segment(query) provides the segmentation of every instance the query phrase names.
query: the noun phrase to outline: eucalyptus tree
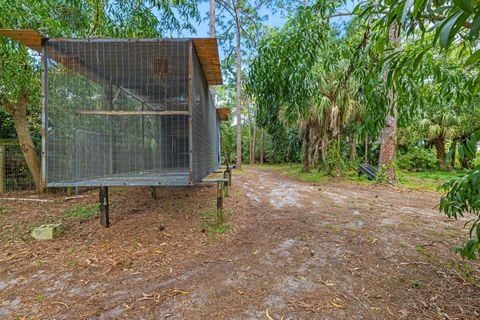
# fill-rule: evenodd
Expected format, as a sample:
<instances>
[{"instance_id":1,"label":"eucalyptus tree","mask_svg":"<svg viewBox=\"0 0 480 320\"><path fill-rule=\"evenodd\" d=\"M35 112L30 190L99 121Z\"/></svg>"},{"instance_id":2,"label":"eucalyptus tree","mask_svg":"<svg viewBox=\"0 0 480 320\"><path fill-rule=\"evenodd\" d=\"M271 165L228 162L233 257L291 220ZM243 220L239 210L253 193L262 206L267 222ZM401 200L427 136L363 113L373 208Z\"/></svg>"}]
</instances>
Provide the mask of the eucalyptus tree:
<instances>
[{"instance_id":1,"label":"eucalyptus tree","mask_svg":"<svg viewBox=\"0 0 480 320\"><path fill-rule=\"evenodd\" d=\"M321 54L319 54L315 67L313 71L317 81L318 90L311 111L311 115L312 119L319 129L320 133L317 138L317 141L321 141L322 159L322 163L327 164L327 155L334 164L335 173L338 177L341 173L341 162L343 162L341 155L342 130L349 124L357 113L359 105L359 97L360 81L356 78L357 72L353 66L352 54L355 50L350 44L355 41L349 41L349 39L339 37L339 36L333 28L330 36L326 37L321 47ZM318 146L317 142L313 145Z\"/></svg>"},{"instance_id":2,"label":"eucalyptus tree","mask_svg":"<svg viewBox=\"0 0 480 320\"><path fill-rule=\"evenodd\" d=\"M56 0L48 1L20 0L13 3L4 1L0 3L0 28L23 29L28 28L35 29L49 37L159 37L173 30L194 29L191 21L199 18L196 1L191 0L184 0L176 2L151 0L147 1L122 0L108 1L97 0L88 2L77 0L70 1ZM6 39L0 39L0 107L5 109L12 117L15 125L17 137L38 191L43 190L39 158L32 139L27 118L27 109L33 109L39 110L40 86L40 69L38 57L25 47Z\"/></svg>"},{"instance_id":3,"label":"eucalyptus tree","mask_svg":"<svg viewBox=\"0 0 480 320\"><path fill-rule=\"evenodd\" d=\"M254 95L257 103L258 111L257 120L260 126L265 127L272 133L282 122L279 115L288 124L302 124L300 129L303 137L303 169L308 171L309 123L309 113L317 87L315 83L314 75L311 71L315 64L324 33L321 27L329 27L323 22L319 21L310 8L301 9L294 18L289 20L286 26L279 30L270 30L269 34L262 38L259 43L256 56L250 66L247 88L250 94Z\"/></svg>"},{"instance_id":4,"label":"eucalyptus tree","mask_svg":"<svg viewBox=\"0 0 480 320\"><path fill-rule=\"evenodd\" d=\"M256 97L259 110L259 122L268 128L276 128L279 123L287 126L298 126L302 135L303 155L303 170L308 171L311 166L317 164L320 151L322 163L327 164L327 156L337 175L341 172L341 161L340 153L342 138L342 128L348 124L359 105L359 82L357 78L357 72L355 55L364 47L365 35L360 33L349 38L343 37L330 25L328 19L323 19L317 14L320 10L329 11L331 7L323 8L304 8L281 29L272 31L263 38L256 57L251 65L248 86L249 92Z\"/></svg>"}]
</instances>

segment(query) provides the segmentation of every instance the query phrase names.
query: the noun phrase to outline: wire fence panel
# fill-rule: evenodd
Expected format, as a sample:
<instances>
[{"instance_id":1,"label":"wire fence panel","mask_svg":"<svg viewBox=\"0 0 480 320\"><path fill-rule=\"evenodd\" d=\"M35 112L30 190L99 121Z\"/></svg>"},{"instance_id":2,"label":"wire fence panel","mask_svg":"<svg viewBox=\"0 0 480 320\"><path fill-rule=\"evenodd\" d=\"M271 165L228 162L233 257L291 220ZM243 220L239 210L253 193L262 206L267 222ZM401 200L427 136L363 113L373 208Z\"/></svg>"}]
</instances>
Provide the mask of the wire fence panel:
<instances>
[{"instance_id":1,"label":"wire fence panel","mask_svg":"<svg viewBox=\"0 0 480 320\"><path fill-rule=\"evenodd\" d=\"M192 83L193 89L192 109L193 155L193 182L197 182L210 173L218 169L220 162L220 131L219 122L213 100L209 91L207 82L204 75L202 68L194 49L194 53L192 56L193 70Z\"/></svg>"},{"instance_id":2,"label":"wire fence panel","mask_svg":"<svg viewBox=\"0 0 480 320\"><path fill-rule=\"evenodd\" d=\"M4 181L0 181L2 191L4 192L35 189L35 185L31 174L28 168L20 146L15 145L2 146L0 152L5 153L0 157L3 157L3 166L0 170L4 170L3 177Z\"/></svg>"},{"instance_id":3,"label":"wire fence panel","mask_svg":"<svg viewBox=\"0 0 480 320\"><path fill-rule=\"evenodd\" d=\"M47 186L153 185L185 185L189 183L189 113L188 98L189 40L142 39L95 39L85 40L51 39L47 41L47 131L46 140L47 166Z\"/></svg>"}]
</instances>

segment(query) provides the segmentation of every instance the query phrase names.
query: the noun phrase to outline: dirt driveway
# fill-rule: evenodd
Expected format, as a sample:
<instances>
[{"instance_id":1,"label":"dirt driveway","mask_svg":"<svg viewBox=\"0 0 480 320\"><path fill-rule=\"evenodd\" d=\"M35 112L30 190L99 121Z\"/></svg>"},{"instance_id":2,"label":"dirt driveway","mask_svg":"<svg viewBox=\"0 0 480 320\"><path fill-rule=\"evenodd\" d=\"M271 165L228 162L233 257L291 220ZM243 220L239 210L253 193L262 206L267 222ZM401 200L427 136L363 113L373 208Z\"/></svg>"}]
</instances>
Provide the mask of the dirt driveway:
<instances>
[{"instance_id":1,"label":"dirt driveway","mask_svg":"<svg viewBox=\"0 0 480 320\"><path fill-rule=\"evenodd\" d=\"M115 189L111 194L113 225L107 229L100 229L97 218L85 220L62 220L67 229L63 236L53 241L42 242L29 240L28 229L45 221L57 221L68 207L95 203L97 196L93 191L83 198L68 200L63 195L49 196L49 203L0 202L0 318L59 319L478 319L480 315L480 264L462 261L451 250L466 237L460 230L463 224L444 217L435 210L440 194L341 181L321 184L308 184L284 177L278 170L248 169L243 173L234 174L234 184L225 205L229 209L227 234L210 234L206 220L215 200L215 187L203 185L190 188L158 189L159 199L153 200L146 189ZM159 224L165 224L165 231L159 231Z\"/></svg>"}]
</instances>

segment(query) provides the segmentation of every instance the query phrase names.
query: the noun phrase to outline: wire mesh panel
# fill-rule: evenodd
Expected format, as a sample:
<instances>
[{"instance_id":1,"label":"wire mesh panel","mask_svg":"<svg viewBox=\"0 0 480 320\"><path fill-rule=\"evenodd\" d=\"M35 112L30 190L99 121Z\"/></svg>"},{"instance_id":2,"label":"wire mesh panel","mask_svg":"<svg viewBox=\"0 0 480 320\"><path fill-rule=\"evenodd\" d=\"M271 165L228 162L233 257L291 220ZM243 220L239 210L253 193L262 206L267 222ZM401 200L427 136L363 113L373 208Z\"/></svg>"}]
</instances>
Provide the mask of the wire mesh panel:
<instances>
[{"instance_id":1,"label":"wire mesh panel","mask_svg":"<svg viewBox=\"0 0 480 320\"><path fill-rule=\"evenodd\" d=\"M46 176L48 186L153 185L185 185L189 183L189 111L188 100L189 40L143 39L117 40L105 39L83 40L51 39L47 41L47 94Z\"/></svg>"},{"instance_id":2,"label":"wire mesh panel","mask_svg":"<svg viewBox=\"0 0 480 320\"><path fill-rule=\"evenodd\" d=\"M26 163L26 160L19 145L8 145L6 146L0 146L0 156L3 157L0 162L4 167L0 166L0 170L4 170L3 175L1 174L3 181L0 181L0 192L6 192L13 191L34 189L35 185L31 174Z\"/></svg>"},{"instance_id":3,"label":"wire mesh panel","mask_svg":"<svg viewBox=\"0 0 480 320\"><path fill-rule=\"evenodd\" d=\"M192 139L193 161L193 182L197 182L210 173L218 169L220 162L220 134L219 123L212 97L200 63L194 49L194 53L192 57L193 68L192 87L193 94L192 99L192 131L193 135Z\"/></svg>"}]
</instances>

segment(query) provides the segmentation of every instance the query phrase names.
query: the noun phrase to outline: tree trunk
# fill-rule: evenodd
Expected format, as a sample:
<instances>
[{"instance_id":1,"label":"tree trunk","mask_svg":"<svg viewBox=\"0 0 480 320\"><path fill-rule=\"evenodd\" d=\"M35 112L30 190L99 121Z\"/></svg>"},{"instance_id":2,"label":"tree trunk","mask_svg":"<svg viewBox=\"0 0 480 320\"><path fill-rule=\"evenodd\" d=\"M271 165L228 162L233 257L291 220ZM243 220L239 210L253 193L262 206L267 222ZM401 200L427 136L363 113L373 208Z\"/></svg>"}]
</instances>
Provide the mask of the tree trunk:
<instances>
[{"instance_id":1,"label":"tree trunk","mask_svg":"<svg viewBox=\"0 0 480 320\"><path fill-rule=\"evenodd\" d=\"M325 166L327 163L327 158L328 152L327 145L328 137L324 134L321 141L321 154L322 162Z\"/></svg>"},{"instance_id":2,"label":"tree trunk","mask_svg":"<svg viewBox=\"0 0 480 320\"><path fill-rule=\"evenodd\" d=\"M350 137L350 141L349 156L349 160L353 162L356 160L356 134L353 132Z\"/></svg>"},{"instance_id":3,"label":"tree trunk","mask_svg":"<svg viewBox=\"0 0 480 320\"><path fill-rule=\"evenodd\" d=\"M264 128L262 128L261 135L261 140L260 157L260 164L263 164L264 162Z\"/></svg>"},{"instance_id":4,"label":"tree trunk","mask_svg":"<svg viewBox=\"0 0 480 320\"><path fill-rule=\"evenodd\" d=\"M314 147L314 157L313 162L314 160L314 166L318 168L319 164L319 160L320 148L321 139L318 137L317 136L316 141Z\"/></svg>"},{"instance_id":5,"label":"tree trunk","mask_svg":"<svg viewBox=\"0 0 480 320\"><path fill-rule=\"evenodd\" d=\"M334 151L338 154L336 154L335 169L335 173L336 177L340 177L342 175L340 163L341 157L341 134L340 130L339 130L336 137L337 141L337 150Z\"/></svg>"},{"instance_id":6,"label":"tree trunk","mask_svg":"<svg viewBox=\"0 0 480 320\"><path fill-rule=\"evenodd\" d=\"M302 171L307 172L309 171L309 128L308 124L306 124L303 131L303 140L302 145L303 143L303 164Z\"/></svg>"},{"instance_id":7,"label":"tree trunk","mask_svg":"<svg viewBox=\"0 0 480 320\"><path fill-rule=\"evenodd\" d=\"M236 62L236 115L237 125L236 129L237 133L237 148L236 167L240 169L242 164L242 135L241 112L241 29L240 8L240 4L238 1L235 9L236 31L236 53L237 57Z\"/></svg>"},{"instance_id":8,"label":"tree trunk","mask_svg":"<svg viewBox=\"0 0 480 320\"><path fill-rule=\"evenodd\" d=\"M210 17L209 24L209 36L213 38L213 36L214 38L216 33L215 24L215 0L210 0L210 8L209 13Z\"/></svg>"},{"instance_id":9,"label":"tree trunk","mask_svg":"<svg viewBox=\"0 0 480 320\"><path fill-rule=\"evenodd\" d=\"M385 172L389 181L393 183L396 179L395 169L393 165L396 156L397 140L397 116L398 112L397 107L397 96L394 88L387 88L388 91L387 96L387 108L385 126L382 130L381 135L381 143L379 161L379 166L385 168ZM398 31L398 27L396 23L393 23L389 30L389 40L393 43L394 47L398 47L399 43ZM389 69L386 69L384 75L385 86L386 84Z\"/></svg>"},{"instance_id":10,"label":"tree trunk","mask_svg":"<svg viewBox=\"0 0 480 320\"><path fill-rule=\"evenodd\" d=\"M395 105L394 115L387 115L385 127L382 129L381 136L381 143L379 161L379 165L385 168L387 177L392 182L394 182L396 178L396 174L393 165L395 159L396 149L397 121L396 110L396 106Z\"/></svg>"},{"instance_id":11,"label":"tree trunk","mask_svg":"<svg viewBox=\"0 0 480 320\"><path fill-rule=\"evenodd\" d=\"M454 145L452 155L450 166L451 169L453 169L455 168L456 160L457 144L457 140L455 139L453 139L451 143Z\"/></svg>"},{"instance_id":12,"label":"tree trunk","mask_svg":"<svg viewBox=\"0 0 480 320\"><path fill-rule=\"evenodd\" d=\"M314 146L315 142L315 137L313 125L310 125L309 136L309 167L314 167L314 154L315 150Z\"/></svg>"},{"instance_id":13,"label":"tree trunk","mask_svg":"<svg viewBox=\"0 0 480 320\"><path fill-rule=\"evenodd\" d=\"M462 169L471 169L471 165L470 167L471 162L470 162L468 157L464 156L463 159L460 159L460 165Z\"/></svg>"},{"instance_id":14,"label":"tree trunk","mask_svg":"<svg viewBox=\"0 0 480 320\"><path fill-rule=\"evenodd\" d=\"M439 166L442 170L446 169L446 165L445 161L446 159L445 146L445 139L443 136L439 136L441 137L436 138L434 142L437 155L437 159L439 164Z\"/></svg>"},{"instance_id":15,"label":"tree trunk","mask_svg":"<svg viewBox=\"0 0 480 320\"><path fill-rule=\"evenodd\" d=\"M255 118L254 117L253 128L253 146L252 163L255 164L256 162L256 152L257 134L257 130Z\"/></svg>"},{"instance_id":16,"label":"tree trunk","mask_svg":"<svg viewBox=\"0 0 480 320\"><path fill-rule=\"evenodd\" d=\"M19 144L26 161L26 163L32 175L37 192L40 193L44 191L45 187L42 178L40 159L36 153L35 148L29 129L27 118L26 109L28 102L28 94L25 88L20 92L20 96L16 104L3 98L1 102L7 111L11 114L13 118Z\"/></svg>"}]
</instances>

